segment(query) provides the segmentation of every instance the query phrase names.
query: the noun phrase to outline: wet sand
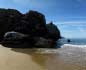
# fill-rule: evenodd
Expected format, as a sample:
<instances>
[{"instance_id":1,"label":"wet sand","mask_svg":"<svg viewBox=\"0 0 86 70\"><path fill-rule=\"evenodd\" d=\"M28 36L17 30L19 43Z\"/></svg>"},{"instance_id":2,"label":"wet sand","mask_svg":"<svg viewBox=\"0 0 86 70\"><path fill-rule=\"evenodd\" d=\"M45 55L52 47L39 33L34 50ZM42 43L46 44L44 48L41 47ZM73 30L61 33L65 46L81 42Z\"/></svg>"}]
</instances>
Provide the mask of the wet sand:
<instances>
[{"instance_id":1,"label":"wet sand","mask_svg":"<svg viewBox=\"0 0 86 70\"><path fill-rule=\"evenodd\" d=\"M56 49L18 49L6 48L0 45L0 70L86 70L86 48L80 48L67 46L62 48Z\"/></svg>"}]
</instances>

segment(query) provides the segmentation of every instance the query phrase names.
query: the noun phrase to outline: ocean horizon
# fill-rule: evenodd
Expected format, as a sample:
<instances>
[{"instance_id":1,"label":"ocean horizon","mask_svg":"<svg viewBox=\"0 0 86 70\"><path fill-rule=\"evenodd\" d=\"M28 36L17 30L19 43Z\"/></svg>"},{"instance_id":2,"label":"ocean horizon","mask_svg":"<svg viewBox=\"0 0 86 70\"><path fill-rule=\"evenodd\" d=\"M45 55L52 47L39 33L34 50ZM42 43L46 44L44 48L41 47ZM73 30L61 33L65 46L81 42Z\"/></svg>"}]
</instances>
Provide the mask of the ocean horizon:
<instances>
[{"instance_id":1,"label":"ocean horizon","mask_svg":"<svg viewBox=\"0 0 86 70\"><path fill-rule=\"evenodd\" d=\"M57 47L63 47L63 45L65 46L69 46L72 47L70 46L75 47L86 47L86 38L61 38L63 39L59 39L57 42ZM70 40L70 42L67 41Z\"/></svg>"}]
</instances>

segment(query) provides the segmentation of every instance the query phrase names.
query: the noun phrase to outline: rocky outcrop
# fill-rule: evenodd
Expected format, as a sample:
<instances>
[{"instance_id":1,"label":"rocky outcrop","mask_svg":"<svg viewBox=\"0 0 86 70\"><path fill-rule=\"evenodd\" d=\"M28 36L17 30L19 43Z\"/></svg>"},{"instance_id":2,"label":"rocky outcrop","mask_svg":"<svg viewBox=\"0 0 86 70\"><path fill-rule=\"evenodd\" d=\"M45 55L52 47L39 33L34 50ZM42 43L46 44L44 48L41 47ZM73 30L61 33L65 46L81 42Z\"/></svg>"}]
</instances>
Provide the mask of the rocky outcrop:
<instances>
[{"instance_id":1,"label":"rocky outcrop","mask_svg":"<svg viewBox=\"0 0 86 70\"><path fill-rule=\"evenodd\" d=\"M42 14L36 11L32 11L32 10L27 13L23 15L20 25L19 23L15 29L15 31L17 31L25 34L29 34L33 36L40 36L44 37L45 36L47 32L46 23L45 16Z\"/></svg>"},{"instance_id":2,"label":"rocky outcrop","mask_svg":"<svg viewBox=\"0 0 86 70\"><path fill-rule=\"evenodd\" d=\"M10 41L15 40L22 41L26 42L35 46L37 47L41 46L39 47L43 46L43 47L47 45L49 46L51 45L50 43L56 42L60 37L60 32L56 25L55 26L52 22L48 24L46 24L46 20L44 15L36 11L32 11L32 10L28 12L25 14L23 14L18 11L14 9L0 9L0 37L1 41L5 41L4 40L6 41L10 39ZM12 41L14 42L16 41ZM43 45L44 43L45 45Z\"/></svg>"}]
</instances>

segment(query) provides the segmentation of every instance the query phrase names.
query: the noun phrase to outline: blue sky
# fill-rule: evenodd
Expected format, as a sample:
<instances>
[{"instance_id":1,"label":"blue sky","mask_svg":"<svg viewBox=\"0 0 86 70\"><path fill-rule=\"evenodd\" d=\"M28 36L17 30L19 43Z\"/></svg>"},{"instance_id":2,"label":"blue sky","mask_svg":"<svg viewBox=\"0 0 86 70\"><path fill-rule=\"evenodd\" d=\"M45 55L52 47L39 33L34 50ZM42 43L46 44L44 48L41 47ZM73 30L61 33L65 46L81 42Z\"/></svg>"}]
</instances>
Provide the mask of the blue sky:
<instances>
[{"instance_id":1,"label":"blue sky","mask_svg":"<svg viewBox=\"0 0 86 70\"><path fill-rule=\"evenodd\" d=\"M0 0L0 8L11 8L16 9L22 12L23 13L28 12L30 10L35 10L40 12L44 14L46 18L47 22L47 23L51 21L55 22L53 23L57 25L61 32L61 34L63 37L70 38L86 38L86 0Z\"/></svg>"}]
</instances>

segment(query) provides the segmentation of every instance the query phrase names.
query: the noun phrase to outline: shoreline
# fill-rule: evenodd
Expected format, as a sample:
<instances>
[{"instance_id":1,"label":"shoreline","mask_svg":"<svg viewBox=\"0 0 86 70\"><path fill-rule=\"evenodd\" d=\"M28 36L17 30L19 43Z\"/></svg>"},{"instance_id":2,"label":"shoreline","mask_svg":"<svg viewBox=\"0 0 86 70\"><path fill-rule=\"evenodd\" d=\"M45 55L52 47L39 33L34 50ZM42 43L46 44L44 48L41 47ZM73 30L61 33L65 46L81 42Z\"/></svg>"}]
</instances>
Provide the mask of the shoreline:
<instances>
[{"instance_id":1,"label":"shoreline","mask_svg":"<svg viewBox=\"0 0 86 70\"><path fill-rule=\"evenodd\" d=\"M56 69L61 70L82 70L80 69L85 70L86 68L86 49L78 47L73 47L67 46L57 49L41 49L43 48L39 49L19 49L19 48L17 49L7 48L0 45L0 66L1 70L58 70ZM52 53L47 53L50 52ZM58 52L55 52L56 51Z\"/></svg>"}]
</instances>

